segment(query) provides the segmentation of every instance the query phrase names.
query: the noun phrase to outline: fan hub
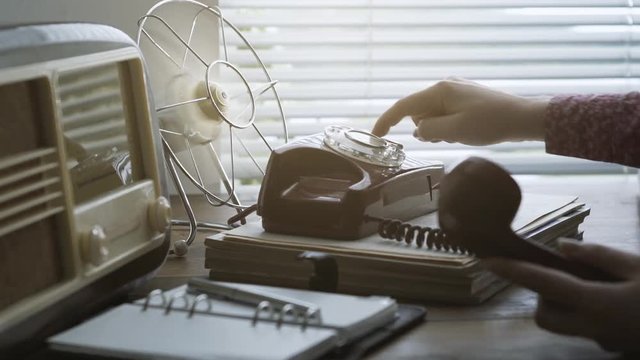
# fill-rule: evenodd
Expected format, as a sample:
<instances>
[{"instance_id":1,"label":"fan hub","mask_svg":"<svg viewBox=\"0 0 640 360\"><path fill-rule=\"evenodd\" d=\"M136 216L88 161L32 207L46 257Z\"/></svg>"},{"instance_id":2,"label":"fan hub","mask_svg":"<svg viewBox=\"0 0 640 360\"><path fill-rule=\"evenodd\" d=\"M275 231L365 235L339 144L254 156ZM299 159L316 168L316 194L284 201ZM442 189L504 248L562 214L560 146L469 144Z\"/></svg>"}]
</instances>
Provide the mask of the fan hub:
<instances>
[{"instance_id":1,"label":"fan hub","mask_svg":"<svg viewBox=\"0 0 640 360\"><path fill-rule=\"evenodd\" d=\"M224 118L222 117L229 104L229 96L227 92L222 89L221 85L215 82L209 82L207 85L205 81L200 81L197 85L194 92L194 98L204 98L210 96L207 94L211 93L214 97L205 101L198 102L199 108L206 116L207 120L214 120L219 123ZM218 111L218 108L222 113L221 115ZM210 92L206 88L208 85ZM215 105L212 103L215 102Z\"/></svg>"}]
</instances>

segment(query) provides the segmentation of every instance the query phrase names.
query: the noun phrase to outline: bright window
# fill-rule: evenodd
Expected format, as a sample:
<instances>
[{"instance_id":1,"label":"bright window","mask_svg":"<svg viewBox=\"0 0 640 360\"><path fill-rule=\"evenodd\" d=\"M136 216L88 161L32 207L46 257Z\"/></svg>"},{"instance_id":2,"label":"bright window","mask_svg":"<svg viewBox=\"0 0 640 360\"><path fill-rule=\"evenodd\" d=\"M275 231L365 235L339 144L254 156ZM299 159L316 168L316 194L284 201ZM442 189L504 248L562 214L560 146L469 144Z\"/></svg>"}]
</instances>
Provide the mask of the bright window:
<instances>
[{"instance_id":1,"label":"bright window","mask_svg":"<svg viewBox=\"0 0 640 360\"><path fill-rule=\"evenodd\" d=\"M640 89L636 24L640 15L632 0L387 0L334 0L312 1L284 0L259 1L243 0L221 0L220 5L225 16L244 32L270 70L272 78L279 81L277 88L283 103L292 137L318 132L329 124L344 124L370 130L376 118L397 99L426 87L447 76L465 77L496 88L521 95L624 92ZM508 143L487 147L471 147L452 144L426 144L412 138L413 124L408 119L392 129L389 139L403 143L412 157L442 160L450 164L472 154L492 158L517 173L573 173L626 171L620 166L545 154L541 142ZM247 49L232 41L229 45L230 60L241 63L251 57ZM261 116L274 116L278 112L267 97ZM275 136L282 131L278 126L266 131ZM249 70L246 75L251 78L254 74Z\"/></svg>"}]
</instances>

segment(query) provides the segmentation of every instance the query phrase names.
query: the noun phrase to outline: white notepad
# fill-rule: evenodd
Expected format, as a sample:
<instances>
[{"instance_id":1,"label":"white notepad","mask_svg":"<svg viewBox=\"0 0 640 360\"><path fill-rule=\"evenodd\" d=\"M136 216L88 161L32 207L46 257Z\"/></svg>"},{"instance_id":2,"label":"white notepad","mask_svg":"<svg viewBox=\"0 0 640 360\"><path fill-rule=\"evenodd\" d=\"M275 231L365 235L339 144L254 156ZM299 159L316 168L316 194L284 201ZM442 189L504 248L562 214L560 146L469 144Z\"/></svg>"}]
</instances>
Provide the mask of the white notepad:
<instances>
[{"instance_id":1,"label":"white notepad","mask_svg":"<svg viewBox=\"0 0 640 360\"><path fill-rule=\"evenodd\" d=\"M171 312L166 315L162 309L149 307L146 311L142 311L140 305L124 304L63 333L52 337L49 341L54 349L96 355L141 359L301 359L314 358L327 352L336 345L336 331L328 329L307 328L303 333L299 326L284 324L278 329L273 323L259 322L252 326L251 322L245 319L231 318L198 314L190 318L183 312Z\"/></svg>"},{"instance_id":2,"label":"white notepad","mask_svg":"<svg viewBox=\"0 0 640 360\"><path fill-rule=\"evenodd\" d=\"M279 324L278 318L259 313L258 321L253 321L256 314L255 306L211 298L192 307L198 294L186 293L188 287L184 286L129 304L123 304L49 339L49 343L53 349L78 353L117 357L142 359L311 359L319 357L337 347L388 323L393 320L397 309L396 301L385 297L362 297L241 284L232 284L250 289L254 286L260 290L315 304L321 309L321 320L308 322L304 327L299 316L292 315L283 317L283 321Z\"/></svg>"},{"instance_id":3,"label":"white notepad","mask_svg":"<svg viewBox=\"0 0 640 360\"><path fill-rule=\"evenodd\" d=\"M313 326L337 330L338 342L342 345L360 337L370 331L393 321L398 310L398 306L395 300L389 297L381 296L357 296L286 288L236 283L225 283L230 286L249 291L256 290L263 292L270 293L314 304L321 310L321 322L312 324ZM213 312L215 313L251 319L254 315L255 307L250 305L233 302L211 299ZM186 285L166 292L168 296L183 291L188 291ZM284 322L296 324L300 321L289 317ZM137 300L141 305L144 300Z\"/></svg>"}]
</instances>

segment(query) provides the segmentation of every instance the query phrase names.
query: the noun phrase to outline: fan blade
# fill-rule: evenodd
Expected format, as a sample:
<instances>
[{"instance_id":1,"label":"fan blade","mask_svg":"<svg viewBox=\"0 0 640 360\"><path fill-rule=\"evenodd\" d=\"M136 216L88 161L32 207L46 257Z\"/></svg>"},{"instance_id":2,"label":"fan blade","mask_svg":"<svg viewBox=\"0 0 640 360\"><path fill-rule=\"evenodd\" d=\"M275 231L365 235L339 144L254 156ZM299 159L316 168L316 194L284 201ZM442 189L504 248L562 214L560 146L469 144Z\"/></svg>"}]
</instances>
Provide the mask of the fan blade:
<instances>
[{"instance_id":1,"label":"fan blade","mask_svg":"<svg viewBox=\"0 0 640 360\"><path fill-rule=\"evenodd\" d=\"M165 99L161 102L165 104L158 109L162 127L165 129L180 133L188 137L191 142L202 144L212 141L219 135L222 118L218 111L226 112L227 106L226 94L217 83L209 84L210 90L218 109L216 109L203 82L196 79L189 74L184 72L171 79L165 92ZM176 151L183 147L170 141L170 145L177 145Z\"/></svg>"}]
</instances>

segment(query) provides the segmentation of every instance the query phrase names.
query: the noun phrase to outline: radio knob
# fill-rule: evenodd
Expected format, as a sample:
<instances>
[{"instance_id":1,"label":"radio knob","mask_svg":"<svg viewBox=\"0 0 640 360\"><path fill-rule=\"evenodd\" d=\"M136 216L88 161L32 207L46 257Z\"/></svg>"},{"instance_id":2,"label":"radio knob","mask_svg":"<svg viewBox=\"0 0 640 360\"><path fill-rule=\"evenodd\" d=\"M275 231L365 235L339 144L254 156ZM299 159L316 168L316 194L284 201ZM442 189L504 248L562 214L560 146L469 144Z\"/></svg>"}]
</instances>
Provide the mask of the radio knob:
<instances>
[{"instance_id":1,"label":"radio knob","mask_svg":"<svg viewBox=\"0 0 640 360\"><path fill-rule=\"evenodd\" d=\"M95 266L98 266L108 259L109 251L106 246L107 238L103 228L99 225L94 225L89 232L84 235L83 240L84 252L85 260Z\"/></svg>"},{"instance_id":2,"label":"radio knob","mask_svg":"<svg viewBox=\"0 0 640 360\"><path fill-rule=\"evenodd\" d=\"M169 226L171 222L171 207L169 202L164 196L159 196L155 201L150 204L149 209L149 222L151 227L155 232L162 233L166 231Z\"/></svg>"}]
</instances>

